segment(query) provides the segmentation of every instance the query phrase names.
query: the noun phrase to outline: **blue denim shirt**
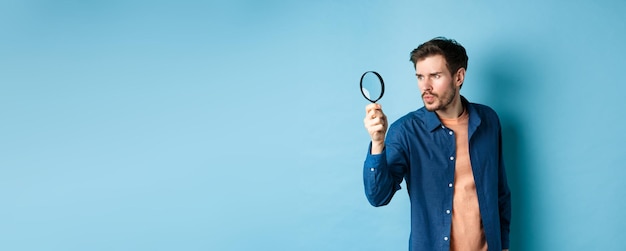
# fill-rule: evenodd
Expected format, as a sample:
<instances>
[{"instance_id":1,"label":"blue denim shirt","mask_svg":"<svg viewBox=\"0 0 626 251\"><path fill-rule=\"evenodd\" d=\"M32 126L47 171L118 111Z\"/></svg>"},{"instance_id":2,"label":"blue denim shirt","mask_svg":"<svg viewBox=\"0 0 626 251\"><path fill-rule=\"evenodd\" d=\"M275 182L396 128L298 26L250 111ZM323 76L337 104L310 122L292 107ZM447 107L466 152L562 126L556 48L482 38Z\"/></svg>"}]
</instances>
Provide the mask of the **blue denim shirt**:
<instances>
[{"instance_id":1,"label":"blue denim shirt","mask_svg":"<svg viewBox=\"0 0 626 251\"><path fill-rule=\"evenodd\" d=\"M371 143L364 165L364 185L367 198L373 206L382 206L389 203L404 178L406 182L411 206L411 230L409 250L450 250L451 215L445 211L452 209L455 171L456 148L454 133L444 126L434 112L430 112L423 108L405 115L390 126L386 137L384 150L381 154L371 155ZM511 213L510 192L507 182L501 148L501 129L499 119L495 111L486 106L469 102L462 96L462 101L469 114L468 130L470 159L475 181L481 217L489 250L500 250L509 248L509 229Z\"/></svg>"}]
</instances>

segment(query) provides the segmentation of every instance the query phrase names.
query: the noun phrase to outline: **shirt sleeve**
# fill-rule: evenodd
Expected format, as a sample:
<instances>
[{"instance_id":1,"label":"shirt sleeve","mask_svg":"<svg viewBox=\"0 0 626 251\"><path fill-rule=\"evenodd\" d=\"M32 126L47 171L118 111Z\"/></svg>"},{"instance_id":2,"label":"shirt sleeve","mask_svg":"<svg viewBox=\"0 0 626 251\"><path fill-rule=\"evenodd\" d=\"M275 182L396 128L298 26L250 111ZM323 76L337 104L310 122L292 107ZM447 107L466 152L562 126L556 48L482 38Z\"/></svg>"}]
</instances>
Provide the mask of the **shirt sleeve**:
<instances>
[{"instance_id":1,"label":"shirt sleeve","mask_svg":"<svg viewBox=\"0 0 626 251\"><path fill-rule=\"evenodd\" d=\"M501 235L502 249L509 249L509 236L510 230L511 208L511 195L508 184L505 167L502 154L502 140L501 131L499 131L499 164L498 171L499 175L498 180L499 209L501 229Z\"/></svg>"},{"instance_id":2,"label":"shirt sleeve","mask_svg":"<svg viewBox=\"0 0 626 251\"><path fill-rule=\"evenodd\" d=\"M377 207L387 205L397 190L401 189L400 184L404 176L405 165L406 161L397 152L397 148L386 144L386 145L382 153L373 155L371 153L371 143L370 143L366 159L364 165L363 173L365 193L367 198L371 205Z\"/></svg>"}]
</instances>

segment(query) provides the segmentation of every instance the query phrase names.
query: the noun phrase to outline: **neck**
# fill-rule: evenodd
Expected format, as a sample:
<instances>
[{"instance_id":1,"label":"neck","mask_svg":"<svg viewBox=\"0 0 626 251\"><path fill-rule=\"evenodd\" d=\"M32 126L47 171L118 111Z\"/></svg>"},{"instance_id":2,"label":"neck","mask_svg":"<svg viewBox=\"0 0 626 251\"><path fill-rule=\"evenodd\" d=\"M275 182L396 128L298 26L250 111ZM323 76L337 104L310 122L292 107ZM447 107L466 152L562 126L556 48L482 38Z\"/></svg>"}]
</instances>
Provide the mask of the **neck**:
<instances>
[{"instance_id":1,"label":"neck","mask_svg":"<svg viewBox=\"0 0 626 251\"><path fill-rule=\"evenodd\" d=\"M460 117L463 113L464 112L464 108L459 94L455 98L449 105L442 109L440 109L436 111L437 115L441 118L448 119L452 119Z\"/></svg>"}]
</instances>

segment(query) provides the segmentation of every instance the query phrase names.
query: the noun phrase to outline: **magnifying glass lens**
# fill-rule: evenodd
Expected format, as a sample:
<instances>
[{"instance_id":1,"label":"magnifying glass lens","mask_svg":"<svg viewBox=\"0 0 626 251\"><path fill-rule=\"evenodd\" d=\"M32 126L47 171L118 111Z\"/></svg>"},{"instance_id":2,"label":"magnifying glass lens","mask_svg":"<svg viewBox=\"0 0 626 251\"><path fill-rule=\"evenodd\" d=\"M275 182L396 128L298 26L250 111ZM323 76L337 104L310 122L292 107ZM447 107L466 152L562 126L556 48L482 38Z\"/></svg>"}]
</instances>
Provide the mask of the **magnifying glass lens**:
<instances>
[{"instance_id":1,"label":"magnifying glass lens","mask_svg":"<svg viewBox=\"0 0 626 251\"><path fill-rule=\"evenodd\" d=\"M364 97L371 102L374 103L380 99L383 95L384 91L384 83L381 76L376 72L372 71L368 71L363 74L360 82L361 92Z\"/></svg>"}]
</instances>

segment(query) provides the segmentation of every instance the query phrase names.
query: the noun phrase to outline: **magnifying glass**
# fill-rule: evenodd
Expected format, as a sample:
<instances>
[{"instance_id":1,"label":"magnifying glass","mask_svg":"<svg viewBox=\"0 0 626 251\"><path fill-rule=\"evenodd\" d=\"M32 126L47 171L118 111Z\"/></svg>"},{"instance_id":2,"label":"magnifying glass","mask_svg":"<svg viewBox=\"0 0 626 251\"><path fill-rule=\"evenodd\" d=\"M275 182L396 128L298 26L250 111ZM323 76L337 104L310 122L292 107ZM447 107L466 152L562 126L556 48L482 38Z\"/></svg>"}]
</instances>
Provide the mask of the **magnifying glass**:
<instances>
[{"instance_id":1,"label":"magnifying glass","mask_svg":"<svg viewBox=\"0 0 626 251\"><path fill-rule=\"evenodd\" d=\"M370 102L374 103L381 99L384 93L384 83L382 78L380 74L374 71L367 71L361 76L360 83L361 92L364 97Z\"/></svg>"}]
</instances>

